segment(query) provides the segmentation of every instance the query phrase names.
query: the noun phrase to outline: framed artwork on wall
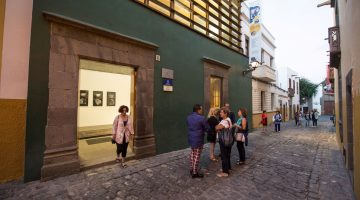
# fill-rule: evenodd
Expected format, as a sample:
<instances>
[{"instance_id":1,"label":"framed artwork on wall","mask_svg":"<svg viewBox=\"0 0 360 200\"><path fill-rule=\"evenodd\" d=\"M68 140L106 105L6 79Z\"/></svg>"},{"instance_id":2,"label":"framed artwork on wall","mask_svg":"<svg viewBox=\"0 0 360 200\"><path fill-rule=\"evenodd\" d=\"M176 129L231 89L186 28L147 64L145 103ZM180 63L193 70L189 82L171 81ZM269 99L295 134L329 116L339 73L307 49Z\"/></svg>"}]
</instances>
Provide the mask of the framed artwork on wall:
<instances>
[{"instance_id":1,"label":"framed artwork on wall","mask_svg":"<svg viewBox=\"0 0 360 200\"><path fill-rule=\"evenodd\" d=\"M82 106L88 106L88 99L89 91L87 90L80 90L79 99L79 105Z\"/></svg>"},{"instance_id":2,"label":"framed artwork on wall","mask_svg":"<svg viewBox=\"0 0 360 200\"><path fill-rule=\"evenodd\" d=\"M114 92L107 92L107 106L115 106L116 102L116 93Z\"/></svg>"},{"instance_id":3,"label":"framed artwork on wall","mask_svg":"<svg viewBox=\"0 0 360 200\"><path fill-rule=\"evenodd\" d=\"M103 106L103 91L93 91L93 106Z\"/></svg>"}]
</instances>

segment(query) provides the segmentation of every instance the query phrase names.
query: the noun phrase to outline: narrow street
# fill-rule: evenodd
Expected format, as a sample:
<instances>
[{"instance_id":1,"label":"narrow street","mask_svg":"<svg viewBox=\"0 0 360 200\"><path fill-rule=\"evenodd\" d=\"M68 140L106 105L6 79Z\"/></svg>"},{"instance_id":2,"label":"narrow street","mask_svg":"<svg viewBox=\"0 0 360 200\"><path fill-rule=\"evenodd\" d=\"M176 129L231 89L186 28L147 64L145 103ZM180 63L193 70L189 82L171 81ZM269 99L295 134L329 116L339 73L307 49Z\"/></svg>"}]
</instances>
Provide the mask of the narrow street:
<instances>
[{"instance_id":1,"label":"narrow street","mask_svg":"<svg viewBox=\"0 0 360 200\"><path fill-rule=\"evenodd\" d=\"M188 165L188 157L189 149L182 150L140 160L130 161L128 167L124 169L115 164L44 182L37 181L25 184L16 182L0 185L0 199L205 199L326 199L354 199L349 179L343 164L343 159L337 145L334 128L328 116L320 118L319 127L294 127L293 121L283 124L281 132L277 133L264 134L258 130L251 133L249 137L249 145L247 149L247 161L245 165L239 166L235 165L238 156L236 146L232 149L232 170L230 176L226 178L218 178L216 174L220 168L220 162L213 162L208 159L208 145L203 151L201 165L206 177L202 179L190 179ZM216 154L220 151L217 145Z\"/></svg>"}]
</instances>

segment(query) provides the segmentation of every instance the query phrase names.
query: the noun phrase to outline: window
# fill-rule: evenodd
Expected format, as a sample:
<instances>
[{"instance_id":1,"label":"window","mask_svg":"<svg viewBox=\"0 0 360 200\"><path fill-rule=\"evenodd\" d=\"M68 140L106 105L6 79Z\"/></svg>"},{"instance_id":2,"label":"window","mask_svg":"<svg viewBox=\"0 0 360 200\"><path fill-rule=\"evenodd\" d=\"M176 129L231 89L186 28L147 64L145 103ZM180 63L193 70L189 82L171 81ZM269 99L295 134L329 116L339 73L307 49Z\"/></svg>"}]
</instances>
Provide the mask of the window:
<instances>
[{"instance_id":1,"label":"window","mask_svg":"<svg viewBox=\"0 0 360 200\"><path fill-rule=\"evenodd\" d=\"M293 86L292 84L294 91L295 89L295 80L293 80Z\"/></svg>"},{"instance_id":2,"label":"window","mask_svg":"<svg viewBox=\"0 0 360 200\"><path fill-rule=\"evenodd\" d=\"M219 42L224 45L238 52L242 52L241 44L240 15L241 6L239 1L217 0L145 0L133 0L140 3L188 27Z\"/></svg>"},{"instance_id":3,"label":"window","mask_svg":"<svg viewBox=\"0 0 360 200\"><path fill-rule=\"evenodd\" d=\"M275 94L273 93L271 93L271 110L274 110L275 106Z\"/></svg>"},{"instance_id":4,"label":"window","mask_svg":"<svg viewBox=\"0 0 360 200\"><path fill-rule=\"evenodd\" d=\"M270 57L270 67L274 67L274 58L272 57Z\"/></svg>"},{"instance_id":5,"label":"window","mask_svg":"<svg viewBox=\"0 0 360 200\"><path fill-rule=\"evenodd\" d=\"M289 77L289 88L291 88L291 79Z\"/></svg>"},{"instance_id":6,"label":"window","mask_svg":"<svg viewBox=\"0 0 360 200\"><path fill-rule=\"evenodd\" d=\"M245 36L245 43L246 55L249 55L249 37L247 36Z\"/></svg>"},{"instance_id":7,"label":"window","mask_svg":"<svg viewBox=\"0 0 360 200\"><path fill-rule=\"evenodd\" d=\"M210 80L210 96L211 94L210 105L212 107L221 107L222 103L221 100L222 102L222 79L218 77L211 77Z\"/></svg>"},{"instance_id":8,"label":"window","mask_svg":"<svg viewBox=\"0 0 360 200\"><path fill-rule=\"evenodd\" d=\"M261 91L261 98L260 109L261 111L265 110L265 92L263 91Z\"/></svg>"},{"instance_id":9,"label":"window","mask_svg":"<svg viewBox=\"0 0 360 200\"><path fill-rule=\"evenodd\" d=\"M299 94L299 84L300 83L296 82L296 89L297 87L296 91L297 89L297 94Z\"/></svg>"}]
</instances>

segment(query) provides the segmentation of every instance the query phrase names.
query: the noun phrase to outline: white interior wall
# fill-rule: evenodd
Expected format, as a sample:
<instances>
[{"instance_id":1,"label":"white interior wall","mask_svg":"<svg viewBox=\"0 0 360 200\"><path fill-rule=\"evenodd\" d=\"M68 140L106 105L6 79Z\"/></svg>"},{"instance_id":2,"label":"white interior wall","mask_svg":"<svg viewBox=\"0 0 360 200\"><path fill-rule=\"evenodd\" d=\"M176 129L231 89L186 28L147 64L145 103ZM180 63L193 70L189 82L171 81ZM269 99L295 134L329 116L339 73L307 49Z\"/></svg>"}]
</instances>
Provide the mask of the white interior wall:
<instances>
[{"instance_id":1,"label":"white interior wall","mask_svg":"<svg viewBox=\"0 0 360 200\"><path fill-rule=\"evenodd\" d=\"M112 124L115 117L118 113L118 108L122 105L127 105L130 110L131 87L131 75L127 75L95 71L92 70L80 69L79 91L82 90L88 90L89 92L88 106L79 106L78 113L78 127L91 126L103 125L107 125ZM93 91L103 91L103 106L93 106ZM116 102L115 106L107 106L107 92L116 92Z\"/></svg>"}]
</instances>

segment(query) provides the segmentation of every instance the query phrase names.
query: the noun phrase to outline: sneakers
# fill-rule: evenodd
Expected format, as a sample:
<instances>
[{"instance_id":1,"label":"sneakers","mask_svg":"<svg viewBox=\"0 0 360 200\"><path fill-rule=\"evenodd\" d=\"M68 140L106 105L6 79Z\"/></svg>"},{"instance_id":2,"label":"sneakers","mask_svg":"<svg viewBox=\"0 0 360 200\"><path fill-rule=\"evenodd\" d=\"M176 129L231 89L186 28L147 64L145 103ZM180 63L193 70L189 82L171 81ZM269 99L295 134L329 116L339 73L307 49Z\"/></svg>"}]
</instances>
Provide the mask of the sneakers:
<instances>
[{"instance_id":1,"label":"sneakers","mask_svg":"<svg viewBox=\"0 0 360 200\"><path fill-rule=\"evenodd\" d=\"M243 161L237 160L236 164L238 165L242 165L245 164L245 161Z\"/></svg>"}]
</instances>

